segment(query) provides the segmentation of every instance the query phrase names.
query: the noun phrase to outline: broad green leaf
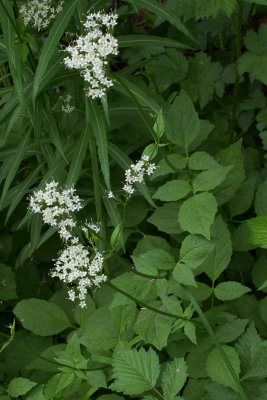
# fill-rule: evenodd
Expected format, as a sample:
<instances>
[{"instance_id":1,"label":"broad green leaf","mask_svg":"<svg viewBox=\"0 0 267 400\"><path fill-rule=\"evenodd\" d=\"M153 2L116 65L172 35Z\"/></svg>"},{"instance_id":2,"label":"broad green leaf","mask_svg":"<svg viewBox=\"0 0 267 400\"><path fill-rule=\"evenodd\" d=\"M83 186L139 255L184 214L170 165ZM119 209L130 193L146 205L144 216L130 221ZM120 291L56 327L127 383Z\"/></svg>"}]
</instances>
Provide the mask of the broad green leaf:
<instances>
[{"instance_id":1,"label":"broad green leaf","mask_svg":"<svg viewBox=\"0 0 267 400\"><path fill-rule=\"evenodd\" d=\"M86 154L88 143L89 138L89 134L88 129L91 129L90 128L87 124L86 128L83 129L83 133L82 133L77 141L71 160L70 164L70 168L68 176L66 183L66 186L71 187L69 186L75 185L79 177L79 175L81 171L84 159Z\"/></svg>"},{"instance_id":2,"label":"broad green leaf","mask_svg":"<svg viewBox=\"0 0 267 400\"><path fill-rule=\"evenodd\" d=\"M249 73L252 79L257 79L261 82L266 85L267 84L266 69L267 56L266 45L267 24L263 22L260 26L257 32L252 29L248 30L248 31L244 39L244 43L248 51L243 54L238 60L238 67L240 74Z\"/></svg>"},{"instance_id":3,"label":"broad green leaf","mask_svg":"<svg viewBox=\"0 0 267 400\"><path fill-rule=\"evenodd\" d=\"M194 102L198 101L202 109L212 98L215 92L220 89L220 78L223 72L223 68L219 62L212 62L210 57L205 54L207 53L197 52L194 58L190 58L188 74L189 78L181 82L182 87ZM211 1L204 0L205 2L206 3ZM202 0L198 0L198 1L204 1Z\"/></svg>"},{"instance_id":4,"label":"broad green leaf","mask_svg":"<svg viewBox=\"0 0 267 400\"><path fill-rule=\"evenodd\" d=\"M235 197L231 199L228 203L228 207L230 211L230 214L231 218L237 215L240 215L244 213L251 207L254 197L254 193L256 188L257 182L257 178L255 177L251 177L243 182L236 193ZM256 203L255 204L255 208L257 208ZM256 210L257 215L261 215L257 213L257 211Z\"/></svg>"},{"instance_id":5,"label":"broad green leaf","mask_svg":"<svg viewBox=\"0 0 267 400\"><path fill-rule=\"evenodd\" d=\"M264 343L257 332L253 323L251 323L244 334L240 338L236 344L236 348L239 354L243 375L242 379L258 378L257 379L265 378L267 374L267 351L266 340Z\"/></svg>"},{"instance_id":6,"label":"broad green leaf","mask_svg":"<svg viewBox=\"0 0 267 400\"><path fill-rule=\"evenodd\" d=\"M164 133L165 129L163 115L162 110L160 110L159 115L158 113L157 118L153 126L153 129L158 139L160 139Z\"/></svg>"},{"instance_id":7,"label":"broad green leaf","mask_svg":"<svg viewBox=\"0 0 267 400\"><path fill-rule=\"evenodd\" d=\"M218 163L216 162L212 156L207 153L203 151L199 151L194 153L189 157L188 164L189 168L193 170L206 170L215 169L220 167Z\"/></svg>"},{"instance_id":8,"label":"broad green leaf","mask_svg":"<svg viewBox=\"0 0 267 400\"><path fill-rule=\"evenodd\" d=\"M252 279L252 281L255 287L259 290L261 290L266 293L267 291L266 289L267 285L267 258L263 255L258 258L258 259L254 265L251 273Z\"/></svg>"},{"instance_id":9,"label":"broad green leaf","mask_svg":"<svg viewBox=\"0 0 267 400\"><path fill-rule=\"evenodd\" d=\"M249 320L247 319L242 319L238 318L226 323L222 325L219 325L216 330L216 335L220 342L223 343L228 343L236 340L245 330L247 324L248 324Z\"/></svg>"},{"instance_id":10,"label":"broad green leaf","mask_svg":"<svg viewBox=\"0 0 267 400\"><path fill-rule=\"evenodd\" d=\"M244 161L244 157L242 153L241 141L239 140L227 148L220 151L216 157L216 161L220 164L224 166L232 166L232 169L228 175L226 180L215 189L214 192L217 201L220 206L225 203L235 196L235 194L242 182L245 178L245 174L243 165Z\"/></svg>"},{"instance_id":11,"label":"broad green leaf","mask_svg":"<svg viewBox=\"0 0 267 400\"><path fill-rule=\"evenodd\" d=\"M215 17L221 14L224 14L229 17L233 12L236 6L236 0L196 0L195 2L194 0L195 10L195 14L197 19L204 18Z\"/></svg>"},{"instance_id":12,"label":"broad green leaf","mask_svg":"<svg viewBox=\"0 0 267 400\"><path fill-rule=\"evenodd\" d=\"M214 169L210 169L206 171L204 171L197 175L193 182L193 188L194 192L201 191L209 191L213 189L222 183L226 178L229 172L232 168L232 166L227 166L229 167L223 167Z\"/></svg>"},{"instance_id":13,"label":"broad green leaf","mask_svg":"<svg viewBox=\"0 0 267 400\"><path fill-rule=\"evenodd\" d=\"M207 359L206 367L208 374L212 381L214 381L224 386L232 388L235 391L237 391L236 384L227 368L223 362L222 363L221 357L217 349L212 350ZM234 370L235 374L239 377L240 369L240 362L238 354L234 348L229 346L223 345L222 349L228 358Z\"/></svg>"},{"instance_id":14,"label":"broad green leaf","mask_svg":"<svg viewBox=\"0 0 267 400\"><path fill-rule=\"evenodd\" d=\"M163 393L165 400L172 400L175 395L179 394L185 383L187 378L187 367L185 362L183 358L176 358L172 361L168 362L162 376L162 385Z\"/></svg>"},{"instance_id":15,"label":"broad green leaf","mask_svg":"<svg viewBox=\"0 0 267 400\"><path fill-rule=\"evenodd\" d=\"M46 71L49 63L58 44L60 39L70 20L76 8L78 0L73 0L66 3L64 9L60 13L56 19L51 29L50 28L49 36L46 38L44 46L41 52L39 60L37 69L35 75L33 87L33 100L34 102L38 93L41 82Z\"/></svg>"},{"instance_id":16,"label":"broad green leaf","mask_svg":"<svg viewBox=\"0 0 267 400\"><path fill-rule=\"evenodd\" d=\"M159 361L156 352L151 348L146 352L144 348L140 348L140 350L132 349L119 349L114 351L112 359L113 375L115 380L110 387L113 390L129 395L140 394L154 387L156 384L160 371Z\"/></svg>"},{"instance_id":17,"label":"broad green leaf","mask_svg":"<svg viewBox=\"0 0 267 400\"><path fill-rule=\"evenodd\" d=\"M173 323L173 318L158 314L148 309L144 309L139 312L137 319L134 326L134 330L145 342L153 345L159 350L167 346L168 337L171 332L171 327ZM154 307L157 308L157 304L154 304Z\"/></svg>"},{"instance_id":18,"label":"broad green leaf","mask_svg":"<svg viewBox=\"0 0 267 400\"><path fill-rule=\"evenodd\" d=\"M220 283L215 287L214 292L215 296L220 300L224 301L227 300L231 300L240 297L244 294L250 291L251 291L251 289L247 287L242 285L238 282L222 282L224 283Z\"/></svg>"},{"instance_id":19,"label":"broad green leaf","mask_svg":"<svg viewBox=\"0 0 267 400\"><path fill-rule=\"evenodd\" d=\"M119 48L131 47L154 46L160 46L177 48L186 49L191 49L192 47L188 45L172 39L168 38L161 37L149 35L144 35L140 34L136 35L132 34L134 35L121 35L117 37L118 41Z\"/></svg>"},{"instance_id":20,"label":"broad green leaf","mask_svg":"<svg viewBox=\"0 0 267 400\"><path fill-rule=\"evenodd\" d=\"M158 229L160 231L171 234L178 234L182 232L182 230L177 220L178 212L180 205L179 203L170 202L170 203L165 204L161 207L157 208L157 210L146 220L150 223L156 226Z\"/></svg>"},{"instance_id":21,"label":"broad green leaf","mask_svg":"<svg viewBox=\"0 0 267 400\"><path fill-rule=\"evenodd\" d=\"M214 197L211 193L202 193L193 196L190 198L184 201L180 208L178 215L178 221L181 226L183 230L190 232L192 234L198 234L202 235L208 239L210 239L210 228L214 220L215 215L217 210L217 205L216 201Z\"/></svg>"},{"instance_id":22,"label":"broad green leaf","mask_svg":"<svg viewBox=\"0 0 267 400\"><path fill-rule=\"evenodd\" d=\"M16 398L20 396L24 395L28 392L35 386L38 384L35 382L29 381L31 380L24 378L20 377L18 378L13 378L10 382L8 386L8 392L11 397L15 397Z\"/></svg>"},{"instance_id":23,"label":"broad green leaf","mask_svg":"<svg viewBox=\"0 0 267 400\"><path fill-rule=\"evenodd\" d=\"M164 158L158 163L157 167L152 176L152 179L172 173L175 173L177 169L184 169L186 166L187 161L185 157L179 154L170 154L166 156L168 163Z\"/></svg>"},{"instance_id":24,"label":"broad green leaf","mask_svg":"<svg viewBox=\"0 0 267 400\"><path fill-rule=\"evenodd\" d=\"M108 154L107 135L103 116L96 102L92 100L89 100L88 105L89 105L90 115L92 115L91 121L91 125L95 136L99 157L101 167L104 179L108 190L111 191L110 180L110 176L109 165Z\"/></svg>"},{"instance_id":25,"label":"broad green leaf","mask_svg":"<svg viewBox=\"0 0 267 400\"><path fill-rule=\"evenodd\" d=\"M249 233L248 242L259 247L266 248L267 248L267 216L261 216L259 217L253 218L246 221L246 226L248 227Z\"/></svg>"},{"instance_id":26,"label":"broad green leaf","mask_svg":"<svg viewBox=\"0 0 267 400\"><path fill-rule=\"evenodd\" d=\"M190 339L192 343L197 344L196 336L196 332L195 325L191 322L189 321L185 323L184 328L184 332L186 336Z\"/></svg>"},{"instance_id":27,"label":"broad green leaf","mask_svg":"<svg viewBox=\"0 0 267 400\"><path fill-rule=\"evenodd\" d=\"M197 235L188 235L183 241L181 246L179 259L179 263L183 263L187 264L190 268L194 269L201 265L207 257L214 249L214 243L213 243L202 237Z\"/></svg>"},{"instance_id":28,"label":"broad green leaf","mask_svg":"<svg viewBox=\"0 0 267 400\"><path fill-rule=\"evenodd\" d=\"M200 123L192 102L186 93L182 90L173 103L170 108L165 120L166 128L166 135L169 140L183 149L186 153L190 144L196 139L200 131Z\"/></svg>"},{"instance_id":29,"label":"broad green leaf","mask_svg":"<svg viewBox=\"0 0 267 400\"><path fill-rule=\"evenodd\" d=\"M189 265L180 263L176 265L173 271L173 276L176 281L185 285L197 286L196 281L195 283L194 275Z\"/></svg>"},{"instance_id":30,"label":"broad green leaf","mask_svg":"<svg viewBox=\"0 0 267 400\"><path fill-rule=\"evenodd\" d=\"M204 271L214 283L219 276L226 269L230 262L232 254L232 246L230 234L228 230L226 225L220 215L215 221L212 227L211 232L211 236L212 242L215 246L214 252L210 254L205 265Z\"/></svg>"},{"instance_id":31,"label":"broad green leaf","mask_svg":"<svg viewBox=\"0 0 267 400\"><path fill-rule=\"evenodd\" d=\"M48 302L44 300L36 299L26 299L19 302L16 306L13 311L16 316L21 322L24 328L29 330L37 335L44 336L49 336L54 335L61 332L67 328L72 326L66 315L63 310L54 304Z\"/></svg>"},{"instance_id":32,"label":"broad green leaf","mask_svg":"<svg viewBox=\"0 0 267 400\"><path fill-rule=\"evenodd\" d=\"M88 371L86 374L86 379L91 386L101 388L107 388L106 377L103 371L99 370L95 370L97 371Z\"/></svg>"},{"instance_id":33,"label":"broad green leaf","mask_svg":"<svg viewBox=\"0 0 267 400\"><path fill-rule=\"evenodd\" d=\"M70 372L68 373L62 373L54 375L53 377L49 379L45 386L44 392L46 400L47 399L52 399L63 390L68 387L74 382L75 378L75 373L70 370Z\"/></svg>"},{"instance_id":34,"label":"broad green leaf","mask_svg":"<svg viewBox=\"0 0 267 400\"><path fill-rule=\"evenodd\" d=\"M0 299L6 301L17 298L16 287L16 276L11 267L1 263L0 266Z\"/></svg>"},{"instance_id":35,"label":"broad green leaf","mask_svg":"<svg viewBox=\"0 0 267 400\"><path fill-rule=\"evenodd\" d=\"M38 386L31 390L31 392L27 395L26 400L46 400L43 393L44 387L44 385L38 385Z\"/></svg>"},{"instance_id":36,"label":"broad green leaf","mask_svg":"<svg viewBox=\"0 0 267 400\"><path fill-rule=\"evenodd\" d=\"M165 6L160 4L155 0L128 0L128 2L129 2L135 6L143 8L148 10L165 19L166 19L180 31L186 36L190 37L189 38L194 40L194 39L191 33L177 16L169 11Z\"/></svg>"},{"instance_id":37,"label":"broad green leaf","mask_svg":"<svg viewBox=\"0 0 267 400\"><path fill-rule=\"evenodd\" d=\"M173 268L175 264L175 261L172 255L168 252L162 249L153 249L146 252L137 256L131 256L132 259L137 270L144 273L154 275L158 275L158 270L162 269L164 270L168 270Z\"/></svg>"},{"instance_id":38,"label":"broad green leaf","mask_svg":"<svg viewBox=\"0 0 267 400\"><path fill-rule=\"evenodd\" d=\"M158 199L162 201L174 201L179 200L185 197L192 189L189 183L183 180L172 180L159 187L155 194L152 196L154 199Z\"/></svg>"}]
</instances>

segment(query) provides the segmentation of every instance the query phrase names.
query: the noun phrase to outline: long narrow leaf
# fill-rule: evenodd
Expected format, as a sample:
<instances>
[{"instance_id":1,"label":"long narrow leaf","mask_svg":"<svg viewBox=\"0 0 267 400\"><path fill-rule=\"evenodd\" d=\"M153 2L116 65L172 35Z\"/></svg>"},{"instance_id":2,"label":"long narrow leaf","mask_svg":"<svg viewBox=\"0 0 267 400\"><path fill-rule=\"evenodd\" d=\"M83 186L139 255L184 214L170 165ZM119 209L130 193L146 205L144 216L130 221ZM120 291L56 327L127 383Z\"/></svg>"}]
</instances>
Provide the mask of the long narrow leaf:
<instances>
[{"instance_id":1,"label":"long narrow leaf","mask_svg":"<svg viewBox=\"0 0 267 400\"><path fill-rule=\"evenodd\" d=\"M43 108L43 114L42 112L44 124L45 125L47 129L53 144L54 144L57 149L67 163L68 163L68 161L65 155L61 139L59 133L56 121L52 114L51 114L50 110L46 109Z\"/></svg>"},{"instance_id":2,"label":"long narrow leaf","mask_svg":"<svg viewBox=\"0 0 267 400\"><path fill-rule=\"evenodd\" d=\"M36 96L37 96L42 79L45 73L54 51L75 10L78 0L73 0L68 2L55 21L51 29L48 37L46 40L40 56L38 65L35 76L33 87L33 101L35 101Z\"/></svg>"},{"instance_id":3,"label":"long narrow leaf","mask_svg":"<svg viewBox=\"0 0 267 400\"><path fill-rule=\"evenodd\" d=\"M92 117L91 121L92 127L96 140L98 152L100 163L104 179L108 190L111 190L110 181L110 177L109 164L108 155L107 136L103 116L96 102L89 100L89 107Z\"/></svg>"},{"instance_id":4,"label":"long narrow leaf","mask_svg":"<svg viewBox=\"0 0 267 400\"><path fill-rule=\"evenodd\" d=\"M159 46L175 48L188 49L193 49L190 46L177 41L172 39L154 36L144 35L139 34L141 35L124 35L118 36L118 44L120 48L129 47L142 47Z\"/></svg>"},{"instance_id":5,"label":"long narrow leaf","mask_svg":"<svg viewBox=\"0 0 267 400\"><path fill-rule=\"evenodd\" d=\"M29 130L21 142L18 148L17 153L13 158L13 162L10 169L5 182L2 193L1 202L2 203L13 180L15 176L26 151L30 138L31 134L31 130Z\"/></svg>"}]
</instances>

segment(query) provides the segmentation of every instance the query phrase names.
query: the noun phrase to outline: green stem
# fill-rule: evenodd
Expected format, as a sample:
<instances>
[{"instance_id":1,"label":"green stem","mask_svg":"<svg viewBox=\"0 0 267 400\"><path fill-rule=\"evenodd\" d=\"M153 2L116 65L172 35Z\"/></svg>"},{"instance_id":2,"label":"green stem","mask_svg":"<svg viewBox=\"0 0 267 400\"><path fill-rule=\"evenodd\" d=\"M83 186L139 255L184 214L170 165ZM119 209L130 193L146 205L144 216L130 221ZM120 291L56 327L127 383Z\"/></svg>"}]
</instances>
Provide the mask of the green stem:
<instances>
[{"instance_id":1,"label":"green stem","mask_svg":"<svg viewBox=\"0 0 267 400\"><path fill-rule=\"evenodd\" d=\"M229 360L217 338L208 320L205 315L202 311L196 300L189 290L186 286L182 285L189 299L193 305L204 325L206 329L218 351L224 364L235 383L242 400L248 400L248 399L240 382Z\"/></svg>"},{"instance_id":2,"label":"green stem","mask_svg":"<svg viewBox=\"0 0 267 400\"><path fill-rule=\"evenodd\" d=\"M178 315L167 312L165 312L153 307L142 301L138 299L137 299L128 293L118 287L109 281L107 281L106 284L111 287L118 292L122 294L132 300L137 304L158 314L159 314L173 318L183 320L187 322L189 321L189 319ZM199 321L194 321L197 322Z\"/></svg>"},{"instance_id":3,"label":"green stem","mask_svg":"<svg viewBox=\"0 0 267 400\"><path fill-rule=\"evenodd\" d=\"M165 399L161 393L154 387L153 388L153 389L161 399L165 400Z\"/></svg>"},{"instance_id":4,"label":"green stem","mask_svg":"<svg viewBox=\"0 0 267 400\"><path fill-rule=\"evenodd\" d=\"M17 28L17 27L8 11L5 6L3 2L3 0L0 0L1 3L3 8L15 31L17 35L20 42L20 43L24 43L23 39L20 34L20 33ZM32 52L31 48L28 42L26 42L26 45L28 49L29 53L29 57L30 63L34 71L36 70L36 65L33 53Z\"/></svg>"},{"instance_id":5,"label":"green stem","mask_svg":"<svg viewBox=\"0 0 267 400\"><path fill-rule=\"evenodd\" d=\"M240 79L238 70L237 65L237 61L241 54L242 40L242 27L243 5L243 0L238 0L238 11L237 15L236 34L236 53L235 57L236 65L236 74L233 95L233 100L231 114L229 132L229 144L232 144L234 140L236 124L236 113L238 104L239 94L239 87Z\"/></svg>"}]
</instances>

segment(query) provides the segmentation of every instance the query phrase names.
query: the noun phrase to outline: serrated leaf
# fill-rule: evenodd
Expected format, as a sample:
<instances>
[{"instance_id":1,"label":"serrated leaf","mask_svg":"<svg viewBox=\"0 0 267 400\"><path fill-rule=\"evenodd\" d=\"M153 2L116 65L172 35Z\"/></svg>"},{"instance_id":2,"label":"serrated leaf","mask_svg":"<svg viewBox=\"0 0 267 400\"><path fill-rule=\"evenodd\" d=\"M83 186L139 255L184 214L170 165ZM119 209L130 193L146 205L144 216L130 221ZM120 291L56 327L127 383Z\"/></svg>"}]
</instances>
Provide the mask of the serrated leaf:
<instances>
[{"instance_id":1,"label":"serrated leaf","mask_svg":"<svg viewBox=\"0 0 267 400\"><path fill-rule=\"evenodd\" d=\"M194 269L201 265L207 257L214 249L214 243L213 243L202 237L197 235L188 235L183 241L181 246L179 259L179 263L183 263L187 264L190 268Z\"/></svg>"},{"instance_id":2,"label":"serrated leaf","mask_svg":"<svg viewBox=\"0 0 267 400\"><path fill-rule=\"evenodd\" d=\"M162 201L174 201L179 200L185 197L192 189L189 183L183 180L172 180L159 187L155 194L152 196L154 199L158 199Z\"/></svg>"},{"instance_id":3,"label":"serrated leaf","mask_svg":"<svg viewBox=\"0 0 267 400\"><path fill-rule=\"evenodd\" d=\"M165 204L161 207L158 207L156 211L147 219L148 222L156 226L160 231L165 232L171 234L178 234L182 232L180 225L178 224L177 215L178 217L178 212L180 205L179 203L170 202Z\"/></svg>"},{"instance_id":4,"label":"serrated leaf","mask_svg":"<svg viewBox=\"0 0 267 400\"><path fill-rule=\"evenodd\" d=\"M184 385L186 381L187 377L187 367L185 362L183 358L176 358L172 361L168 362L162 376L162 385L163 393L165 400L172 400L174 396L175 396L180 392Z\"/></svg>"},{"instance_id":5,"label":"serrated leaf","mask_svg":"<svg viewBox=\"0 0 267 400\"><path fill-rule=\"evenodd\" d=\"M36 299L26 299L19 302L16 306L13 311L16 316L21 322L24 328L29 330L37 335L44 336L49 336L54 335L61 332L67 328L72 326L66 315L64 311L56 305L44 300Z\"/></svg>"},{"instance_id":6,"label":"serrated leaf","mask_svg":"<svg viewBox=\"0 0 267 400\"><path fill-rule=\"evenodd\" d=\"M154 275L158 275L158 269L168 270L174 267L175 261L172 255L168 252L162 249L153 249L137 256L131 256L132 259L137 270L144 273Z\"/></svg>"},{"instance_id":7,"label":"serrated leaf","mask_svg":"<svg viewBox=\"0 0 267 400\"><path fill-rule=\"evenodd\" d=\"M234 391L238 391L237 390L236 384L227 368L222 360L220 355L217 349L212 350L207 359L206 366L208 374L212 381L214 381L222 385L227 387L231 387ZM239 377L240 369L240 362L238 354L235 349L229 346L224 345L222 348L229 360L234 370L235 374Z\"/></svg>"},{"instance_id":8,"label":"serrated leaf","mask_svg":"<svg viewBox=\"0 0 267 400\"><path fill-rule=\"evenodd\" d=\"M180 264L177 264L173 271L173 276L176 281L185 285L188 285L197 286L196 281L195 283L194 275L190 267L186 264L178 263Z\"/></svg>"},{"instance_id":9,"label":"serrated leaf","mask_svg":"<svg viewBox=\"0 0 267 400\"><path fill-rule=\"evenodd\" d=\"M13 378L10 382L8 386L8 392L11 397L13 397L17 398L20 396L24 395L28 392L35 386L38 384L35 382L29 381L31 380L24 378L20 377L18 378Z\"/></svg>"},{"instance_id":10,"label":"serrated leaf","mask_svg":"<svg viewBox=\"0 0 267 400\"><path fill-rule=\"evenodd\" d=\"M113 375L116 381L109 387L113 390L129 395L140 394L154 387L155 386L159 375L160 369L158 357L155 351L151 347L147 352L143 347L139 351L135 349L127 349L115 350L112 359Z\"/></svg>"},{"instance_id":11,"label":"serrated leaf","mask_svg":"<svg viewBox=\"0 0 267 400\"><path fill-rule=\"evenodd\" d=\"M224 283L220 283L215 287L214 292L215 296L220 300L224 301L228 300L232 300L239 297L248 292L252 290L251 289L247 287L242 285L238 282L222 282Z\"/></svg>"},{"instance_id":12,"label":"serrated leaf","mask_svg":"<svg viewBox=\"0 0 267 400\"><path fill-rule=\"evenodd\" d=\"M199 151L190 155L189 159L188 160L188 165L190 169L195 170L206 170L219 168L219 165L214 159L211 155L203 151Z\"/></svg>"},{"instance_id":13,"label":"serrated leaf","mask_svg":"<svg viewBox=\"0 0 267 400\"><path fill-rule=\"evenodd\" d=\"M261 216L259 217L253 218L246 221L246 226L248 227L249 233L248 241L252 244L263 248L267 248L267 216Z\"/></svg>"},{"instance_id":14,"label":"serrated leaf","mask_svg":"<svg viewBox=\"0 0 267 400\"><path fill-rule=\"evenodd\" d=\"M187 231L193 234L198 234L202 235L208 239L210 239L210 228L214 220L215 215L217 210L217 205L216 201L214 197L211 193L200 193L184 201L180 208L178 215L178 220L183 230Z\"/></svg>"},{"instance_id":15,"label":"serrated leaf","mask_svg":"<svg viewBox=\"0 0 267 400\"><path fill-rule=\"evenodd\" d=\"M222 183L226 178L229 172L232 168L232 166L227 166L229 167L223 167L214 169L210 169L201 173L197 175L193 182L193 188L194 192L201 191L209 191L213 189Z\"/></svg>"},{"instance_id":16,"label":"serrated leaf","mask_svg":"<svg viewBox=\"0 0 267 400\"><path fill-rule=\"evenodd\" d=\"M186 153L189 146L197 137L200 131L200 123L192 102L186 93L182 90L173 103L170 108L165 120L166 126L166 135L169 140L183 149Z\"/></svg>"}]
</instances>

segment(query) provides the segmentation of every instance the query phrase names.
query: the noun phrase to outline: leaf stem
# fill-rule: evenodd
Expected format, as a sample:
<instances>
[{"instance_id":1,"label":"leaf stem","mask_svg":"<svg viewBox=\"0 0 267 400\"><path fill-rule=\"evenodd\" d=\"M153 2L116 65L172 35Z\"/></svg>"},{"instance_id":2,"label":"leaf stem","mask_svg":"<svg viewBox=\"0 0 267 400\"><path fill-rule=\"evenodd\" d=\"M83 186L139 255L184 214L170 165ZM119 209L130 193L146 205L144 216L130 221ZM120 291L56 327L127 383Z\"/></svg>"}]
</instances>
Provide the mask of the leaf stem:
<instances>
[{"instance_id":1,"label":"leaf stem","mask_svg":"<svg viewBox=\"0 0 267 400\"><path fill-rule=\"evenodd\" d=\"M196 300L189 290L186 286L182 285L182 286L186 293L189 299L193 305L204 325L206 329L218 351L224 364L236 385L238 391L242 399L243 400L248 400L248 399L240 382L229 360L217 338L208 320L205 315L202 311Z\"/></svg>"},{"instance_id":2,"label":"leaf stem","mask_svg":"<svg viewBox=\"0 0 267 400\"><path fill-rule=\"evenodd\" d=\"M161 399L165 400L165 399L161 393L154 387L153 388L153 389Z\"/></svg>"},{"instance_id":3,"label":"leaf stem","mask_svg":"<svg viewBox=\"0 0 267 400\"><path fill-rule=\"evenodd\" d=\"M236 28L236 52L235 56L236 66L236 74L233 95L233 100L231 114L229 132L229 144L232 144L234 140L235 135L236 121L236 113L238 104L239 94L239 87L240 79L238 70L237 65L237 61L241 54L242 40L242 27L243 5L243 0L238 0L238 8Z\"/></svg>"}]
</instances>

